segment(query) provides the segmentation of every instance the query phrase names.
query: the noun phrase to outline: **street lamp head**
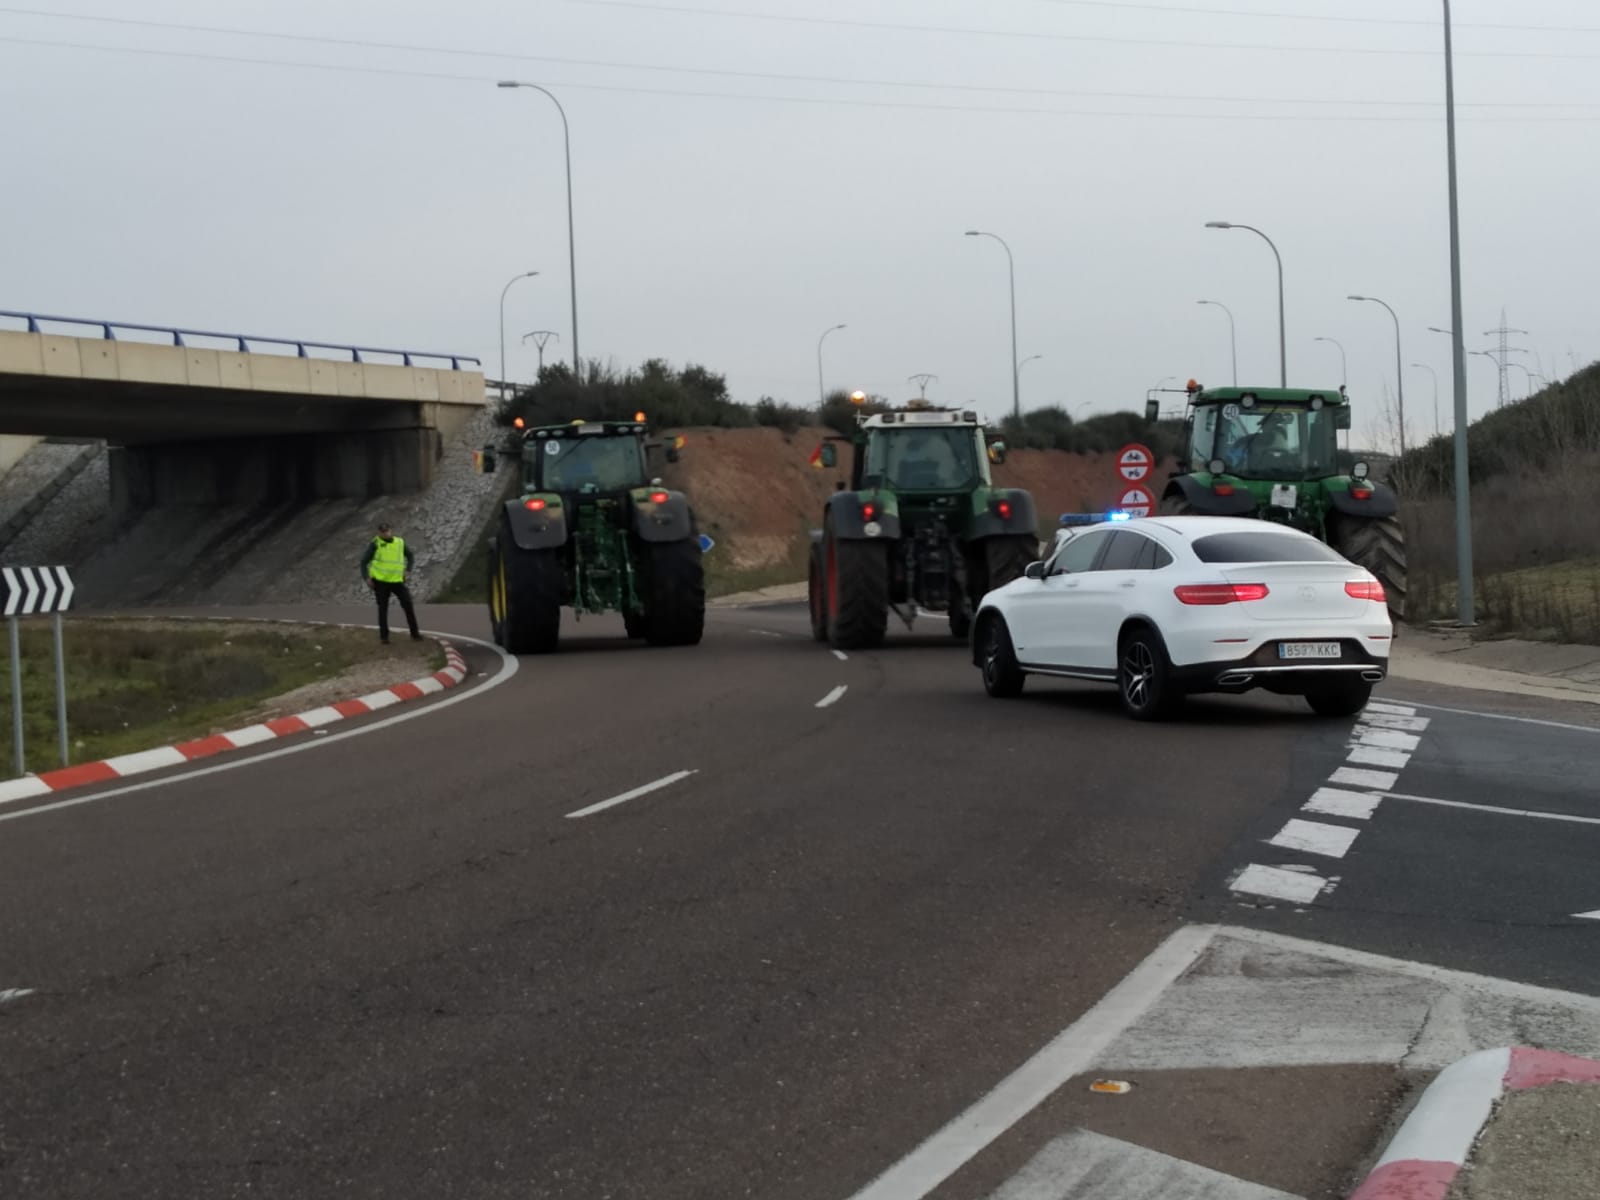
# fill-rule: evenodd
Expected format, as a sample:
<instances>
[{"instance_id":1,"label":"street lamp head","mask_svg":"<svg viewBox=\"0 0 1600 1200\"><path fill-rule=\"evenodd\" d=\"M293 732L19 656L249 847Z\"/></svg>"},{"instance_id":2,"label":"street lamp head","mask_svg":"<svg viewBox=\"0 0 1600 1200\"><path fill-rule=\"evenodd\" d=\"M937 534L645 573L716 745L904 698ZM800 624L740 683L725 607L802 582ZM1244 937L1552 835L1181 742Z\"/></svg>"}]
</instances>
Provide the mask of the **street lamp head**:
<instances>
[{"instance_id":1,"label":"street lamp head","mask_svg":"<svg viewBox=\"0 0 1600 1200\"><path fill-rule=\"evenodd\" d=\"M509 80L502 80L497 82L497 87L504 89L505 88L515 88L521 86L517 81Z\"/></svg>"},{"instance_id":2,"label":"street lamp head","mask_svg":"<svg viewBox=\"0 0 1600 1200\"><path fill-rule=\"evenodd\" d=\"M975 230L969 230L965 232L965 236L971 237L978 236L982 236L981 231Z\"/></svg>"},{"instance_id":3,"label":"street lamp head","mask_svg":"<svg viewBox=\"0 0 1600 1200\"><path fill-rule=\"evenodd\" d=\"M1206 228L1217 229L1230 229L1234 227L1231 222L1219 221L1211 221L1206 223Z\"/></svg>"},{"instance_id":4,"label":"street lamp head","mask_svg":"<svg viewBox=\"0 0 1600 1200\"><path fill-rule=\"evenodd\" d=\"M1365 301L1369 299L1368 297L1361 295L1355 295L1353 294L1346 297L1352 301Z\"/></svg>"},{"instance_id":5,"label":"street lamp head","mask_svg":"<svg viewBox=\"0 0 1600 1200\"><path fill-rule=\"evenodd\" d=\"M1447 336L1453 336L1453 330L1431 326L1427 329L1432 332L1443 334Z\"/></svg>"}]
</instances>

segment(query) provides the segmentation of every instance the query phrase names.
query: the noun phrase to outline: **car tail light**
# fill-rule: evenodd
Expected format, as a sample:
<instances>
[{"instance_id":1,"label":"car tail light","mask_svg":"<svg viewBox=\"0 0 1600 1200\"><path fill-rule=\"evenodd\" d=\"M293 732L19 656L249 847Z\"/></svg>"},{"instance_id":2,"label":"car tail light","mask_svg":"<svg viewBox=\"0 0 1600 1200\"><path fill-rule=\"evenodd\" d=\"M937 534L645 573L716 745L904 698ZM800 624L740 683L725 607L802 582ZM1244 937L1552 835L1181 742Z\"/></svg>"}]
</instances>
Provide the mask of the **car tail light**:
<instances>
[{"instance_id":1,"label":"car tail light","mask_svg":"<svg viewBox=\"0 0 1600 1200\"><path fill-rule=\"evenodd\" d=\"M669 499L669 493L662 491L655 491L650 494L648 498L651 503L658 504L666 503Z\"/></svg>"},{"instance_id":2,"label":"car tail light","mask_svg":"<svg viewBox=\"0 0 1600 1200\"><path fill-rule=\"evenodd\" d=\"M1356 580L1345 583L1345 590L1349 596L1355 599L1382 603L1386 601L1386 595L1382 584L1375 580Z\"/></svg>"},{"instance_id":3,"label":"car tail light","mask_svg":"<svg viewBox=\"0 0 1600 1200\"><path fill-rule=\"evenodd\" d=\"M1225 497L1234 495L1235 490L1232 484L1224 483L1218 483L1213 486L1214 494Z\"/></svg>"},{"instance_id":4,"label":"car tail light","mask_svg":"<svg viewBox=\"0 0 1600 1200\"><path fill-rule=\"evenodd\" d=\"M1267 597L1269 590L1266 585L1255 583L1238 584L1218 584L1184 585L1174 588L1174 595L1183 603L1189 605L1216 606L1239 602L1259 601Z\"/></svg>"},{"instance_id":5,"label":"car tail light","mask_svg":"<svg viewBox=\"0 0 1600 1200\"><path fill-rule=\"evenodd\" d=\"M877 506L871 502L867 502L862 505L862 514L864 519L868 521L875 519L877 512Z\"/></svg>"},{"instance_id":6,"label":"car tail light","mask_svg":"<svg viewBox=\"0 0 1600 1200\"><path fill-rule=\"evenodd\" d=\"M996 510L1002 520L1010 520L1012 515L1012 507L1009 501L1002 500L997 503Z\"/></svg>"},{"instance_id":7,"label":"car tail light","mask_svg":"<svg viewBox=\"0 0 1600 1200\"><path fill-rule=\"evenodd\" d=\"M539 511L545 509L547 502L541 498L530 498L525 501L525 508L530 511Z\"/></svg>"}]
</instances>

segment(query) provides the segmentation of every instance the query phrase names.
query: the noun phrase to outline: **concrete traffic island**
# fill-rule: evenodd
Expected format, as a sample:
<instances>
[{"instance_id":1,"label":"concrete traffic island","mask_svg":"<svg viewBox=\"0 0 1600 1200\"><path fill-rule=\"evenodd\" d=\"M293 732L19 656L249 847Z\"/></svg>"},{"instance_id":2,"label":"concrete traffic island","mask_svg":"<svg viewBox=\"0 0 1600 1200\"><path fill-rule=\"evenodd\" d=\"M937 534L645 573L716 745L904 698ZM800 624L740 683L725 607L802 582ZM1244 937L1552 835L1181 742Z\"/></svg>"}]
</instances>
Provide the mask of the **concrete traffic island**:
<instances>
[{"instance_id":1,"label":"concrete traffic island","mask_svg":"<svg viewBox=\"0 0 1600 1200\"><path fill-rule=\"evenodd\" d=\"M1352 1200L1572 1200L1595 1195L1600 1183L1600 1061L1525 1046L1475 1052L1444 1069L1430 1084Z\"/></svg>"}]
</instances>

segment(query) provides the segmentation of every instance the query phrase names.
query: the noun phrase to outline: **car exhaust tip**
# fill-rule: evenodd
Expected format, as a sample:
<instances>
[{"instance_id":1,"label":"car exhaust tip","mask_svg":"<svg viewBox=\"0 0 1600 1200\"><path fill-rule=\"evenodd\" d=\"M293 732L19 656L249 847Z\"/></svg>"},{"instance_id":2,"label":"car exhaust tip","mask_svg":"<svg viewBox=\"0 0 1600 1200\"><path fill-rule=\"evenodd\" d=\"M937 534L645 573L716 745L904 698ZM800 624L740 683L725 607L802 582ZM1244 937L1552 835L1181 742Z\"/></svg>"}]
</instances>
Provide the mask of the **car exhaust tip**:
<instances>
[{"instance_id":1,"label":"car exhaust tip","mask_svg":"<svg viewBox=\"0 0 1600 1200\"><path fill-rule=\"evenodd\" d=\"M1253 673L1241 671L1230 671L1222 674L1217 680L1218 686L1242 686L1252 681Z\"/></svg>"},{"instance_id":2,"label":"car exhaust tip","mask_svg":"<svg viewBox=\"0 0 1600 1200\"><path fill-rule=\"evenodd\" d=\"M1382 682L1385 678L1385 672L1375 669L1367 669L1362 672L1361 677L1364 681L1372 683Z\"/></svg>"}]
</instances>

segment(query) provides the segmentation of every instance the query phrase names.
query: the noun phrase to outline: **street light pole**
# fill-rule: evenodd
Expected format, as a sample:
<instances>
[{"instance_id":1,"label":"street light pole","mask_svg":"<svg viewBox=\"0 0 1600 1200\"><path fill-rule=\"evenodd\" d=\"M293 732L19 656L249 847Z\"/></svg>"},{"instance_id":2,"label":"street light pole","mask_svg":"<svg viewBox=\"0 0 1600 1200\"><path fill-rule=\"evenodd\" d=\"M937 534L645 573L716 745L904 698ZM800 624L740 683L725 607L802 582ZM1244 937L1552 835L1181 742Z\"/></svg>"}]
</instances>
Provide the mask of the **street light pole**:
<instances>
[{"instance_id":1,"label":"street light pole","mask_svg":"<svg viewBox=\"0 0 1600 1200\"><path fill-rule=\"evenodd\" d=\"M1243 229L1256 234L1268 243L1273 252L1277 263L1278 279L1278 300L1280 335L1280 386L1287 388L1286 339L1286 329L1284 291L1284 276L1281 256L1273 240L1256 227L1228 222L1216 221L1206 223L1206 228L1225 229Z\"/></svg>"},{"instance_id":2,"label":"street light pole","mask_svg":"<svg viewBox=\"0 0 1600 1200\"><path fill-rule=\"evenodd\" d=\"M1224 304L1211 300L1197 300L1198 305L1211 305L1219 308L1227 314L1230 330L1230 339L1233 385L1238 387L1236 331L1235 321L1230 309Z\"/></svg>"},{"instance_id":3,"label":"street light pole","mask_svg":"<svg viewBox=\"0 0 1600 1200\"><path fill-rule=\"evenodd\" d=\"M1452 298L1452 361L1454 377L1455 434L1454 443L1454 482L1457 529L1458 621L1465 628L1475 624L1469 462L1465 347L1463 336L1463 318L1453 66L1452 25L1449 0L1442 0L1445 72L1450 259Z\"/></svg>"},{"instance_id":4,"label":"street light pole","mask_svg":"<svg viewBox=\"0 0 1600 1200\"><path fill-rule=\"evenodd\" d=\"M1014 416L1020 426L1021 417L1020 398L1020 375L1017 358L1017 336L1014 261L1010 247L1002 238L995 234L976 230L968 230L965 236L972 237L989 237L999 242L1007 253L1010 286L1011 338L1012 346L1011 357L1013 382Z\"/></svg>"},{"instance_id":5,"label":"street light pole","mask_svg":"<svg viewBox=\"0 0 1600 1200\"><path fill-rule=\"evenodd\" d=\"M1441 436L1442 432L1438 403L1439 396L1437 372L1428 364L1418 363L1411 364L1413 369L1422 369L1428 371L1433 379L1433 403L1435 422L1435 437Z\"/></svg>"},{"instance_id":6,"label":"street light pole","mask_svg":"<svg viewBox=\"0 0 1600 1200\"><path fill-rule=\"evenodd\" d=\"M1341 382L1347 389L1348 385L1347 368L1347 359L1345 349L1339 341L1326 337L1315 337L1314 341L1331 343L1338 348L1341 358Z\"/></svg>"},{"instance_id":7,"label":"street light pole","mask_svg":"<svg viewBox=\"0 0 1600 1200\"><path fill-rule=\"evenodd\" d=\"M1378 298L1352 294L1348 299L1360 302L1373 302L1382 305L1390 314L1395 327L1396 350L1397 390L1400 454L1403 459L1406 452L1406 426L1403 381L1403 356L1401 342L1401 330L1397 315L1390 305Z\"/></svg>"},{"instance_id":8,"label":"street light pole","mask_svg":"<svg viewBox=\"0 0 1600 1200\"><path fill-rule=\"evenodd\" d=\"M826 396L824 384L822 346L827 336L833 332L847 328L846 324L838 324L824 331L818 341L817 350L817 357L819 388L819 413L826 403Z\"/></svg>"},{"instance_id":9,"label":"street light pole","mask_svg":"<svg viewBox=\"0 0 1600 1200\"><path fill-rule=\"evenodd\" d=\"M579 349L574 230L570 144L570 131L566 114L563 107L555 95L543 86L529 82L502 80L497 86L504 89L524 88L541 92L555 104L563 126L569 247L569 268L571 299L571 322L573 338L573 363L575 379L581 383L581 371Z\"/></svg>"},{"instance_id":10,"label":"street light pole","mask_svg":"<svg viewBox=\"0 0 1600 1200\"><path fill-rule=\"evenodd\" d=\"M505 338L505 302L507 294L514 283L522 279L537 276L539 271L526 271L515 276L504 286L500 299L500 369L501 399L505 398L507 382L506 373Z\"/></svg>"}]
</instances>

